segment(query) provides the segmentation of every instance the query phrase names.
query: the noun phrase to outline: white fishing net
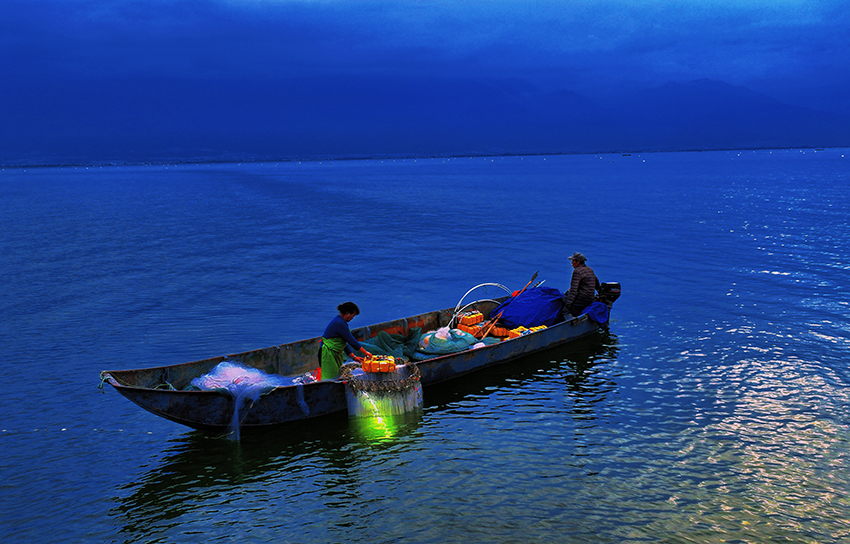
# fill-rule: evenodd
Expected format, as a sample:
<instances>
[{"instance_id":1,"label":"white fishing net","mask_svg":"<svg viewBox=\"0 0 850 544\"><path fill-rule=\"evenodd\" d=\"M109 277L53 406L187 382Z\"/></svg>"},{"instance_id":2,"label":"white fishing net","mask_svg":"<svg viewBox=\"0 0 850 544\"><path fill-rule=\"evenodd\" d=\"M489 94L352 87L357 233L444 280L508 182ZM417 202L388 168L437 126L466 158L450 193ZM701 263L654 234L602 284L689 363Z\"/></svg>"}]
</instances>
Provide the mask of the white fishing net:
<instances>
[{"instance_id":1,"label":"white fishing net","mask_svg":"<svg viewBox=\"0 0 850 544\"><path fill-rule=\"evenodd\" d=\"M192 385L202 390L217 391L229 394L234 400L234 411L228 431L228 437L239 440L239 429L244 418L251 406L264 394L280 386L301 385L313 379L310 375L295 377L290 377L267 373L261 370L230 361L222 361L212 371L191 381ZM302 410L309 413L307 406L303 399L303 392L299 386L299 400Z\"/></svg>"}]
</instances>

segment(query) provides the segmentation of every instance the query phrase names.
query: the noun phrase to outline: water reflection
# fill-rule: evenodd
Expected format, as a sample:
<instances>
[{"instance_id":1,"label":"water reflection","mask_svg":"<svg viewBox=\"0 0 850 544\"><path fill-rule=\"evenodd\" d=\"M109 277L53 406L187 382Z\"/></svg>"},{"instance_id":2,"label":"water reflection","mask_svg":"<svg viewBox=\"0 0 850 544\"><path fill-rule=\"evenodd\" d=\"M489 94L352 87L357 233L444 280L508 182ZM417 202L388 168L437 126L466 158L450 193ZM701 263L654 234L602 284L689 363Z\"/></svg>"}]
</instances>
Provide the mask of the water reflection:
<instances>
[{"instance_id":1,"label":"water reflection","mask_svg":"<svg viewBox=\"0 0 850 544\"><path fill-rule=\"evenodd\" d=\"M562 359L573 372L566 375L564 379L574 393L582 395L587 393L588 385L599 377L600 373L595 367L603 363L616 359L619 352L618 337L610 332L605 332L600 337L599 341L585 349L578 349L568 346L560 350L552 350L551 354Z\"/></svg>"},{"instance_id":2,"label":"water reflection","mask_svg":"<svg viewBox=\"0 0 850 544\"><path fill-rule=\"evenodd\" d=\"M504 389L521 389L544 377L563 375L569 391L577 397L601 397L616 385L606 377L600 365L616 359L619 349L617 336L606 332L579 340L504 364L482 370L446 383L429 387L424 393L426 412L455 409L458 403L467 399L490 395Z\"/></svg>"},{"instance_id":3,"label":"water reflection","mask_svg":"<svg viewBox=\"0 0 850 544\"><path fill-rule=\"evenodd\" d=\"M603 335L485 370L440 386L424 388L425 411L381 418L350 418L342 414L291 424L276 430L246 432L239 443L199 432L188 432L168 445L156 467L118 488L117 504L110 512L126 542L187 537L200 527L208 538L216 537L217 513L228 512L228 523L244 523L311 534L305 541L320 541L336 531L340 537L367 533L371 514L384 510L411 489L443 485L432 479L444 477L431 471L433 460L443 458L443 471L457 464L454 439L446 436L446 425L458 424L466 432L475 432L466 409L475 410L471 417L498 420L509 410L518 424L534 423L536 431L518 438L520 452L534 451L530 442L546 439L546 425L560 425L558 412L565 406L562 399L571 399L566 411L576 420L592 419L594 406L617 385L605 376L605 363L617 357L617 338ZM580 454L582 429L573 429L566 447ZM474 446L491 449L498 433ZM221 527L222 535L233 535L233 528ZM512 457L513 450L506 449L501 455ZM541 416L550 422L540 426ZM396 514L387 514L389 524ZM541 406L541 398L552 405ZM446 499L458 501L459 494ZM547 440L564 440L554 435Z\"/></svg>"},{"instance_id":4,"label":"water reflection","mask_svg":"<svg viewBox=\"0 0 850 544\"><path fill-rule=\"evenodd\" d=\"M359 498L364 483L359 476L361 465L371 463L380 452L395 449L401 440L415 432L421 421L421 413L385 417L379 426L372 418L349 418L344 413L291 424L276 430L244 432L240 441L231 441L223 437L192 431L172 441L156 468L117 488L121 498L109 514L119 521L121 533L128 542L147 540L158 534L179 530L181 525L197 519L201 509L218 510L235 495L244 494L250 490L269 489L307 491L326 508L340 508L340 522L348 526L359 521L346 514L346 508ZM297 511L297 504L291 503L283 509Z\"/></svg>"},{"instance_id":5,"label":"water reflection","mask_svg":"<svg viewBox=\"0 0 850 544\"><path fill-rule=\"evenodd\" d=\"M399 438L410 435L421 425L422 417L421 409L402 414L384 415L377 417L359 417L349 419L348 430L352 441L379 449L389 447L397 443Z\"/></svg>"},{"instance_id":6,"label":"water reflection","mask_svg":"<svg viewBox=\"0 0 850 544\"><path fill-rule=\"evenodd\" d=\"M190 513L201 504L226 490L248 485L260 480L270 473L288 469L296 474L299 470L298 460L310 456L317 450L335 451L323 443L323 434L316 429L344 430L346 421L331 417L307 424L295 422L286 433L272 431L244 433L242 440L237 442L196 431L188 432L174 442L165 452L159 465L139 478L120 487L118 492L130 494L119 499L119 504L109 514L122 520L122 533L131 541L148 538L153 533L160 532L170 527L169 520L177 520ZM329 458L328 463L333 465L335 460Z\"/></svg>"}]
</instances>

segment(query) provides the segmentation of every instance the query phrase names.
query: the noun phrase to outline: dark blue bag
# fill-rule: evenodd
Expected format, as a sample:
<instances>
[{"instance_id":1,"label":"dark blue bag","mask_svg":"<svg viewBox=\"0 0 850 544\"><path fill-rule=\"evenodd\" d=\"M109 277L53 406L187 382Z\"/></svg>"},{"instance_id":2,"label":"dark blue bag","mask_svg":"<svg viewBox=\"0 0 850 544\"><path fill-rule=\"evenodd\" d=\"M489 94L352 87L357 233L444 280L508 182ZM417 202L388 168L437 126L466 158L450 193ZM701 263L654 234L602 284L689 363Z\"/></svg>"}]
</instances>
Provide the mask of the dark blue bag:
<instances>
[{"instance_id":1,"label":"dark blue bag","mask_svg":"<svg viewBox=\"0 0 850 544\"><path fill-rule=\"evenodd\" d=\"M508 299L491 312L490 317L494 318L502 311L501 320L508 329L515 328L519 326L532 327L541 325L550 326L559 320L562 304L562 294L558 289L547 287L528 288L516 297Z\"/></svg>"},{"instance_id":2,"label":"dark blue bag","mask_svg":"<svg viewBox=\"0 0 850 544\"><path fill-rule=\"evenodd\" d=\"M605 327L609 318L609 308L604 304L600 302L594 302L587 307L583 312L583 314L587 314L590 319L602 326Z\"/></svg>"}]
</instances>

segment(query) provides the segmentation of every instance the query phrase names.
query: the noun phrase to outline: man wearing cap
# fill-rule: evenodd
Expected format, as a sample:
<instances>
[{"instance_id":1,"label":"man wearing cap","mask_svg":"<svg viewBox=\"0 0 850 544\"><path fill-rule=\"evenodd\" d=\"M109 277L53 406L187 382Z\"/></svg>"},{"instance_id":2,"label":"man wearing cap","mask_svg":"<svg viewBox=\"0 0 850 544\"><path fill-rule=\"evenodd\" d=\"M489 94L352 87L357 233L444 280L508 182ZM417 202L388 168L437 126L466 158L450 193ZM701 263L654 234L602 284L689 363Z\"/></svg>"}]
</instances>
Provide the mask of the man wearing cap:
<instances>
[{"instance_id":1,"label":"man wearing cap","mask_svg":"<svg viewBox=\"0 0 850 544\"><path fill-rule=\"evenodd\" d=\"M585 308L594 302L595 293L599 286L599 282L592 269L586 265L586 259L584 255L576 252L570 258L573 269L570 288L563 298L563 308L562 313L565 319L581 315Z\"/></svg>"}]
</instances>

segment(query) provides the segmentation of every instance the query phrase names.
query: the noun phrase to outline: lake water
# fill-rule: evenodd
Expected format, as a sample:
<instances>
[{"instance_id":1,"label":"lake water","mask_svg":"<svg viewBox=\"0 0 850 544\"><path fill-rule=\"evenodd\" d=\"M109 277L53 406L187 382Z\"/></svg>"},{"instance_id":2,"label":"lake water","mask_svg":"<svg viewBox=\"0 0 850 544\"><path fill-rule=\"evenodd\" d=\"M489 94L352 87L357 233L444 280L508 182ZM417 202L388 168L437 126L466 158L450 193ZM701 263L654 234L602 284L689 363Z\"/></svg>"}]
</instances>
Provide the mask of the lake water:
<instances>
[{"instance_id":1,"label":"lake water","mask_svg":"<svg viewBox=\"0 0 850 544\"><path fill-rule=\"evenodd\" d=\"M684 153L13 169L0 170L0 327L6 375L0 402L0 538L5 542L720 542L835 542L850 539L850 221L850 151L796 150ZM143 411L108 387L98 389L100 371L177 363L254 349L320 335L342 301L353 300L362 308L352 327L456 305L468 288L490 281L518 290L539 270L548 287L568 288L571 253L581 251L602 281L620 281L624 293L613 309L610 333L424 390L425 412L381 427L343 416L262 433L244 433L240 442L191 430Z\"/></svg>"}]
</instances>

